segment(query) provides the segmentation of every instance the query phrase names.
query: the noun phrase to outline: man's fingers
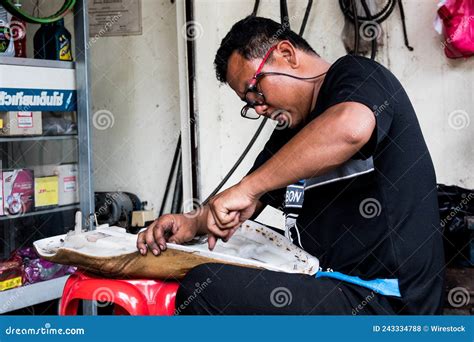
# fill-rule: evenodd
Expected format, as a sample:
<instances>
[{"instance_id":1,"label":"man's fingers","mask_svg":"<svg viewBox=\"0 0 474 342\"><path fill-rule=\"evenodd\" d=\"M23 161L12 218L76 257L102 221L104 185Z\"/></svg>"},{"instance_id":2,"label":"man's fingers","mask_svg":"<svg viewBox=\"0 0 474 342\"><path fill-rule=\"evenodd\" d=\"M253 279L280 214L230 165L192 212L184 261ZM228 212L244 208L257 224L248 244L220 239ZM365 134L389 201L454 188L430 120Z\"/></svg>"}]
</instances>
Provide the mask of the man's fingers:
<instances>
[{"instance_id":1,"label":"man's fingers","mask_svg":"<svg viewBox=\"0 0 474 342\"><path fill-rule=\"evenodd\" d=\"M221 229L231 229L238 225L240 221L240 212L236 211L229 213L229 217L232 217L232 220L231 220L225 224L220 224L219 227Z\"/></svg>"},{"instance_id":2,"label":"man's fingers","mask_svg":"<svg viewBox=\"0 0 474 342\"><path fill-rule=\"evenodd\" d=\"M166 228L161 225L157 225L153 230L153 234L155 242L157 243L161 251L167 250L166 249L165 229Z\"/></svg>"},{"instance_id":3,"label":"man's fingers","mask_svg":"<svg viewBox=\"0 0 474 342\"><path fill-rule=\"evenodd\" d=\"M142 255L146 255L147 249L145 237L145 232L142 232L138 234L137 239L137 248L140 252Z\"/></svg>"},{"instance_id":4,"label":"man's fingers","mask_svg":"<svg viewBox=\"0 0 474 342\"><path fill-rule=\"evenodd\" d=\"M208 226L208 230L214 235L221 238L225 237L227 234L227 232L221 230L218 226L215 219L214 215L213 215L212 211L209 211L208 218L208 222L207 220Z\"/></svg>"},{"instance_id":5,"label":"man's fingers","mask_svg":"<svg viewBox=\"0 0 474 342\"><path fill-rule=\"evenodd\" d=\"M222 230L230 229L235 227L236 218L237 216L237 222L240 215L241 214L237 211L233 211L227 214L224 214L226 217L225 221L218 217L219 213L215 211L213 207L211 205L211 208L208 214L212 214L213 218L213 222L212 226L215 226L217 229ZM213 230L214 233L220 237L223 237L219 234L218 234L217 230ZM212 225L208 224L208 228ZM220 213L221 215L224 213Z\"/></svg>"},{"instance_id":6,"label":"man's fingers","mask_svg":"<svg viewBox=\"0 0 474 342\"><path fill-rule=\"evenodd\" d=\"M149 226L149 227L146 231L146 238L145 236L146 243L148 247L152 252L155 256L160 254L160 249L156 242L154 234L154 231L158 225L158 222L157 222L153 224Z\"/></svg>"},{"instance_id":7,"label":"man's fingers","mask_svg":"<svg viewBox=\"0 0 474 342\"><path fill-rule=\"evenodd\" d=\"M216 244L217 240L216 236L212 235L213 234L208 234L208 246L209 250L213 250Z\"/></svg>"},{"instance_id":8,"label":"man's fingers","mask_svg":"<svg viewBox=\"0 0 474 342\"><path fill-rule=\"evenodd\" d=\"M210 203L210 210L213 214L214 215L217 226L221 228L222 229L226 229L230 223L234 220L235 216L238 212L239 211L230 211L221 205L220 205L218 200L215 200Z\"/></svg>"}]
</instances>

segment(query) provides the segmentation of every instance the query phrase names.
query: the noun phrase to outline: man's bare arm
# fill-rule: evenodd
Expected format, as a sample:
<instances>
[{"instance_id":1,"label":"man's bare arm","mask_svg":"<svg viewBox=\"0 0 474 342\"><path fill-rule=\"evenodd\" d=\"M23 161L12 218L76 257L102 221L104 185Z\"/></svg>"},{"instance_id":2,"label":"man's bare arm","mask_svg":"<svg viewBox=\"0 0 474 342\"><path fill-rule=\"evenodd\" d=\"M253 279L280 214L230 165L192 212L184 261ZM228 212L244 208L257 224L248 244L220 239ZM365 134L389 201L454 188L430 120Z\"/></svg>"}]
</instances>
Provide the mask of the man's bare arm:
<instances>
[{"instance_id":1,"label":"man's bare arm","mask_svg":"<svg viewBox=\"0 0 474 342\"><path fill-rule=\"evenodd\" d=\"M311 178L326 173L347 161L368 142L375 127L375 116L369 108L362 104L354 102L348 102L336 105L330 108L309 123L270 159L253 173L244 178L242 182L254 197L258 198L265 193L294 183L299 180Z\"/></svg>"}]
</instances>

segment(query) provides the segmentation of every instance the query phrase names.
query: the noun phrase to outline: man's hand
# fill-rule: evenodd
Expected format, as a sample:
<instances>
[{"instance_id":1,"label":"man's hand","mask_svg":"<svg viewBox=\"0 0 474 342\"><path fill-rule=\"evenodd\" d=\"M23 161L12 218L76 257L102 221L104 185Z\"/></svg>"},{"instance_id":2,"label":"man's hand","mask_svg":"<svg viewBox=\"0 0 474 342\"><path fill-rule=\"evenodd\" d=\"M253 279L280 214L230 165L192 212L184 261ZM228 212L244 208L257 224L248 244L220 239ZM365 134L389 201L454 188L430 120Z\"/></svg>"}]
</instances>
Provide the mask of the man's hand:
<instances>
[{"instance_id":1,"label":"man's hand","mask_svg":"<svg viewBox=\"0 0 474 342\"><path fill-rule=\"evenodd\" d=\"M247 185L244 179L243 181L213 197L209 203L210 210L207 219L207 227L210 232L208 239L209 249L213 249L216 243L216 239L220 238L226 241L232 236L239 225L251 217L255 211L258 202L258 198Z\"/></svg>"},{"instance_id":2,"label":"man's hand","mask_svg":"<svg viewBox=\"0 0 474 342\"><path fill-rule=\"evenodd\" d=\"M180 244L192 240L196 235L198 231L198 222L197 218L180 214L168 214L162 216L154 221L146 230L138 234L137 243L137 247L142 255L146 255L148 249L150 249L154 255L159 255L162 251L166 250L166 242L168 241L172 243Z\"/></svg>"}]
</instances>

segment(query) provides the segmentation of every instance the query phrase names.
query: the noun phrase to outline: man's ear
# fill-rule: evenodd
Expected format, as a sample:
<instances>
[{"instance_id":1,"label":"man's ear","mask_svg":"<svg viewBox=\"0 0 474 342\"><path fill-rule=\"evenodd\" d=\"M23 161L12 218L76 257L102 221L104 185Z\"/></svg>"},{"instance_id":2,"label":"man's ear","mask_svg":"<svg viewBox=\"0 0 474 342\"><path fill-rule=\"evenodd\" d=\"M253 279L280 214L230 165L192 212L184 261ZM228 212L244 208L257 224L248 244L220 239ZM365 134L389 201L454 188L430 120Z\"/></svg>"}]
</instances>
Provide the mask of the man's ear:
<instances>
[{"instance_id":1,"label":"man's ear","mask_svg":"<svg viewBox=\"0 0 474 342\"><path fill-rule=\"evenodd\" d=\"M282 40L284 41L280 41L277 45L276 50L290 66L294 69L298 68L300 64L300 62L297 54L297 50L293 44L290 41L286 40Z\"/></svg>"}]
</instances>

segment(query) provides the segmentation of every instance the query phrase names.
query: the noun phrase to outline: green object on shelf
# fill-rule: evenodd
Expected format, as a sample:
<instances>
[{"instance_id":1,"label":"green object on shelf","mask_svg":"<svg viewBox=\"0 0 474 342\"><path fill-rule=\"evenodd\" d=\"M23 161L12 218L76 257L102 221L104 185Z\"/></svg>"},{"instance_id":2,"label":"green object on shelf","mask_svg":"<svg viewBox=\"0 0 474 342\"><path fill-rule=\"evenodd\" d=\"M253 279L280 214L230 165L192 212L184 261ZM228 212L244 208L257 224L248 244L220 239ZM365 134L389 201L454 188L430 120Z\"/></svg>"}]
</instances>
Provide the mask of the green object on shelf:
<instances>
[{"instance_id":1,"label":"green object on shelf","mask_svg":"<svg viewBox=\"0 0 474 342\"><path fill-rule=\"evenodd\" d=\"M35 17L25 12L19 8L15 6L14 1L10 0L0 0L0 4L9 12L16 17L21 19L29 23L36 24L45 24L54 22L62 18L70 11L71 11L77 0L65 0L61 8L55 13L50 16L46 17Z\"/></svg>"}]
</instances>

